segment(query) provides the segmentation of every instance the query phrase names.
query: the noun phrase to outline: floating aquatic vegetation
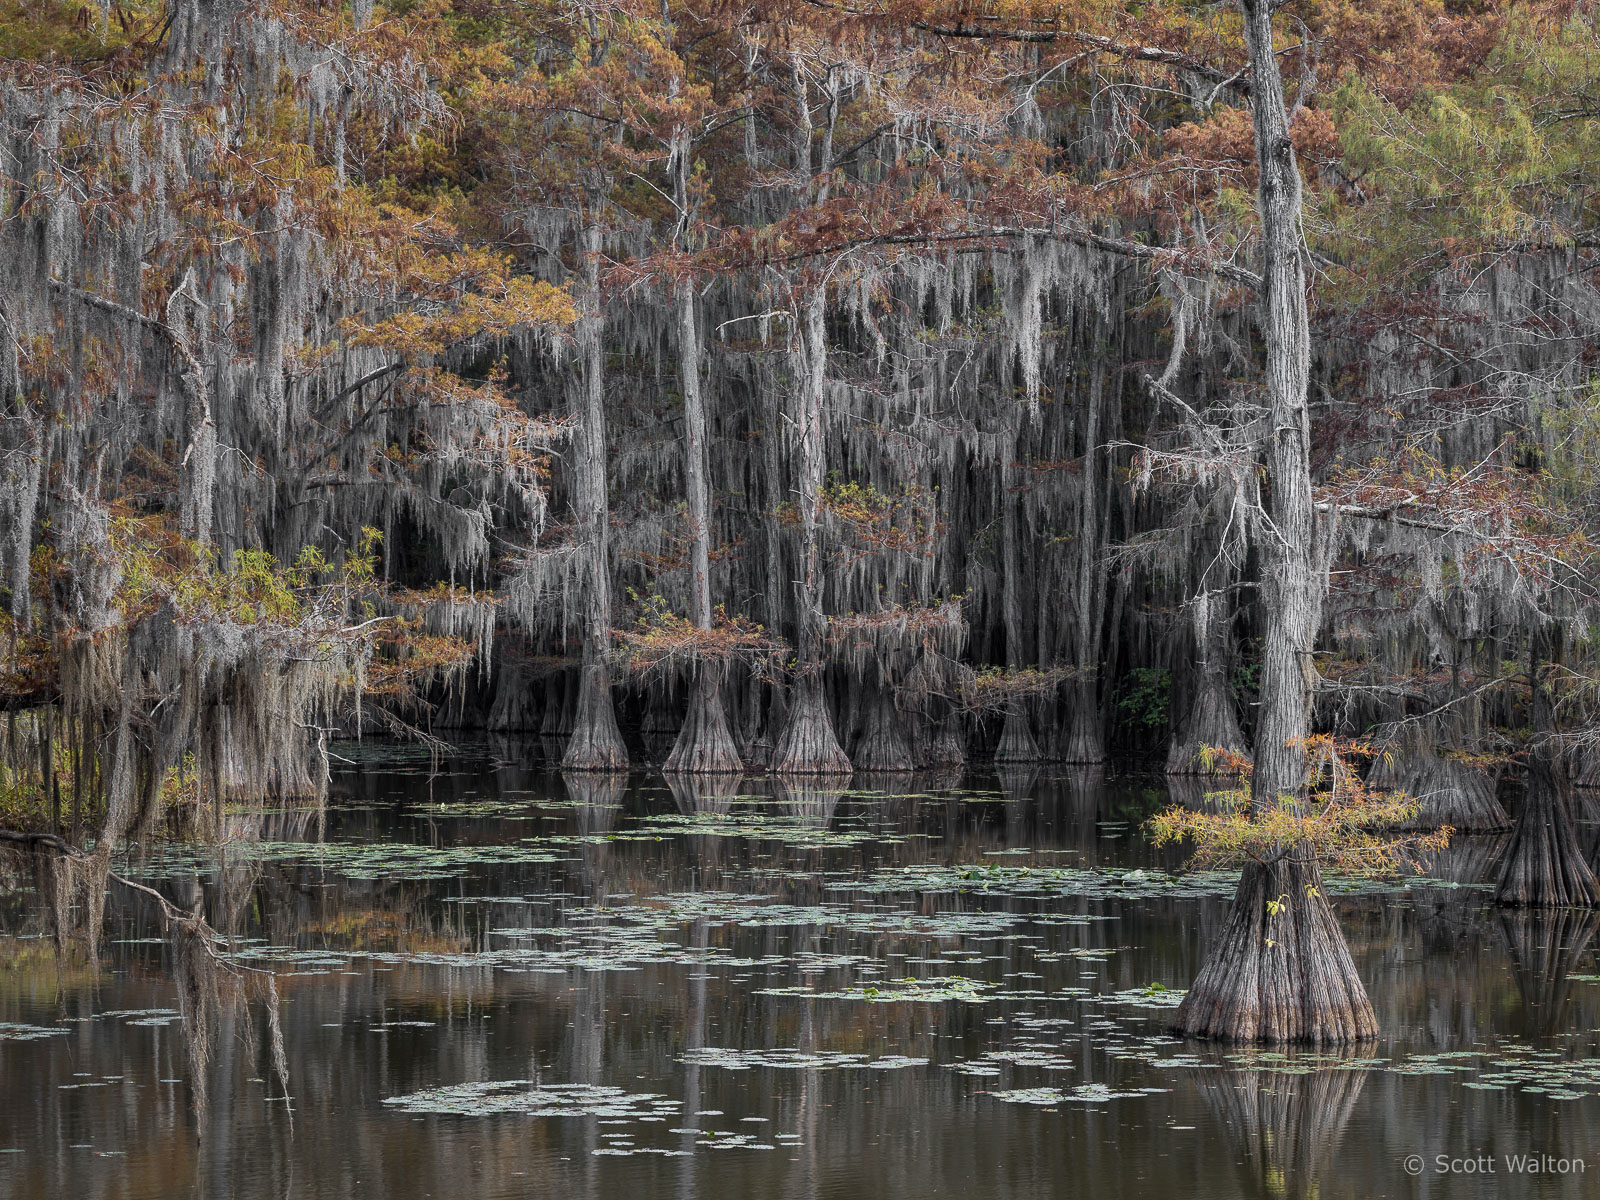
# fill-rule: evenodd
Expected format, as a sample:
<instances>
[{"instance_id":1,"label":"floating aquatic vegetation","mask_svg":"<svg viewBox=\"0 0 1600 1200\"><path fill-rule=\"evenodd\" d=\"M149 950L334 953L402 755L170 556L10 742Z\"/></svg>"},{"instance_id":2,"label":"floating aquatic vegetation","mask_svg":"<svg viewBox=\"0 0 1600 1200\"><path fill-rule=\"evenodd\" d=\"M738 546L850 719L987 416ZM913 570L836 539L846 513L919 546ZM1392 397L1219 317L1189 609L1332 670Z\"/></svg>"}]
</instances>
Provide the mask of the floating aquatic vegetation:
<instances>
[{"instance_id":1,"label":"floating aquatic vegetation","mask_svg":"<svg viewBox=\"0 0 1600 1200\"><path fill-rule=\"evenodd\" d=\"M180 1019L181 1015L177 1009L165 1008L147 1008L145 1009L111 1010L95 1014L90 1019L113 1019L122 1020L129 1024L144 1026L166 1025Z\"/></svg>"},{"instance_id":2,"label":"floating aquatic vegetation","mask_svg":"<svg viewBox=\"0 0 1600 1200\"><path fill-rule=\"evenodd\" d=\"M1028 867L986 863L948 865L922 864L879 870L864 880L829 885L868 893L955 892L985 896L1024 896L1033 898L1146 899L1194 899L1232 897L1240 877L1234 871L1202 870L1176 874L1150 868ZM1380 894L1431 885L1436 881L1420 876L1401 879L1357 879L1324 877L1324 885L1330 893L1345 895Z\"/></svg>"},{"instance_id":3,"label":"floating aquatic vegetation","mask_svg":"<svg viewBox=\"0 0 1600 1200\"><path fill-rule=\"evenodd\" d=\"M947 912L924 914L893 909L870 911L833 905L799 906L770 901L766 897L723 892L668 893L647 904L614 908L613 914L634 921L656 920L674 925L701 920L724 924L735 923L747 928L814 925L834 927L860 933L946 938L1005 935L1026 919L1020 914L997 912Z\"/></svg>"},{"instance_id":4,"label":"floating aquatic vegetation","mask_svg":"<svg viewBox=\"0 0 1600 1200\"><path fill-rule=\"evenodd\" d=\"M521 865L564 862L568 855L524 845L425 846L391 842L282 843L265 842L251 845L252 856L270 861L296 863L318 867L354 879L440 880L454 878L484 865Z\"/></svg>"},{"instance_id":5,"label":"floating aquatic vegetation","mask_svg":"<svg viewBox=\"0 0 1600 1200\"><path fill-rule=\"evenodd\" d=\"M493 818L503 820L536 820L540 815L531 800L482 800L468 801L458 801L413 803L405 807L408 815L439 819ZM553 805L539 804L537 809L547 809Z\"/></svg>"},{"instance_id":6,"label":"floating aquatic vegetation","mask_svg":"<svg viewBox=\"0 0 1600 1200\"><path fill-rule=\"evenodd\" d=\"M944 1064L947 1068L962 1074L980 1078L999 1078L1003 1073L1002 1067L998 1064L979 1060L961 1060Z\"/></svg>"},{"instance_id":7,"label":"floating aquatic vegetation","mask_svg":"<svg viewBox=\"0 0 1600 1200\"><path fill-rule=\"evenodd\" d=\"M544 1085L522 1080L504 1080L449 1085L385 1099L382 1103L399 1112L417 1116L592 1118L601 1126L636 1125L638 1129L601 1134L601 1139L610 1144L590 1151L597 1156L653 1155L683 1158L693 1151L681 1146L636 1145L634 1139L652 1131L694 1138L694 1147L718 1150L775 1150L779 1144L794 1145L797 1135L729 1131L688 1127L660 1128L671 1117L681 1116L682 1104L657 1093L631 1093L622 1088L599 1085ZM709 1110L694 1114L698 1118L721 1116L720 1112ZM767 1118L743 1118L766 1123Z\"/></svg>"},{"instance_id":8,"label":"floating aquatic vegetation","mask_svg":"<svg viewBox=\"0 0 1600 1200\"><path fill-rule=\"evenodd\" d=\"M1039 991L1003 990L998 984L959 976L936 976L886 981L879 985L856 985L837 991L820 992L804 985L785 987L756 989L756 995L793 996L822 1000L852 1000L873 1003L892 1003L907 1002L934 1003L950 1001L978 1003L1010 999L1039 999L1045 994Z\"/></svg>"},{"instance_id":9,"label":"floating aquatic vegetation","mask_svg":"<svg viewBox=\"0 0 1600 1200\"><path fill-rule=\"evenodd\" d=\"M1075 1070L1078 1064L1074 1060L1053 1051L1035 1047L1017 1047L1006 1049L987 1051L982 1057L984 1062L996 1064L1004 1063L1019 1067L1027 1067L1048 1070Z\"/></svg>"},{"instance_id":10,"label":"floating aquatic vegetation","mask_svg":"<svg viewBox=\"0 0 1600 1200\"><path fill-rule=\"evenodd\" d=\"M250 945L229 952L227 956L231 960L253 965L274 964L312 969L291 973L314 973L319 970L344 968L350 963L350 956L325 950L302 950L290 947L259 945Z\"/></svg>"},{"instance_id":11,"label":"floating aquatic vegetation","mask_svg":"<svg viewBox=\"0 0 1600 1200\"><path fill-rule=\"evenodd\" d=\"M653 1155L671 1157L692 1157L692 1151L662 1147L613 1146L593 1149L591 1153L596 1156L616 1156Z\"/></svg>"},{"instance_id":12,"label":"floating aquatic vegetation","mask_svg":"<svg viewBox=\"0 0 1600 1200\"><path fill-rule=\"evenodd\" d=\"M761 1135L753 1133L724 1133L717 1131L707 1130L696 1144L696 1146L718 1150L750 1149L755 1150L775 1150L779 1148L776 1144L759 1141Z\"/></svg>"},{"instance_id":13,"label":"floating aquatic vegetation","mask_svg":"<svg viewBox=\"0 0 1600 1200\"><path fill-rule=\"evenodd\" d=\"M686 835L721 837L780 842L796 849L824 849L853 847L866 843L895 843L903 841L904 837L896 834L864 829L830 828L813 823L803 816L762 812L713 813L705 812L691 814L665 813L646 818L627 832L633 835L655 836Z\"/></svg>"},{"instance_id":14,"label":"floating aquatic vegetation","mask_svg":"<svg viewBox=\"0 0 1600 1200\"><path fill-rule=\"evenodd\" d=\"M647 1115L677 1114L680 1104L655 1093L632 1093L617 1087L584 1084L542 1085L520 1080L500 1080L449 1085L384 1099L383 1103L400 1112L416 1115L494 1116L511 1114L535 1117L595 1117L637 1119Z\"/></svg>"},{"instance_id":15,"label":"floating aquatic vegetation","mask_svg":"<svg viewBox=\"0 0 1600 1200\"><path fill-rule=\"evenodd\" d=\"M1232 895L1237 883L1237 873L1218 871L1197 871L1182 875L1142 869L1011 866L991 863L947 865L923 864L879 870L863 881L829 886L883 894L906 892L956 892L986 896L1012 896L1122 899L1167 897L1194 898Z\"/></svg>"},{"instance_id":16,"label":"floating aquatic vegetation","mask_svg":"<svg viewBox=\"0 0 1600 1200\"><path fill-rule=\"evenodd\" d=\"M312 867L350 879L407 882L453 880L485 866L562 863L571 858L554 844L538 844L429 846L395 841L247 842L227 843L221 862L214 858L168 850L151 859L126 863L121 869L134 878L157 879L213 869L220 865L274 863Z\"/></svg>"},{"instance_id":17,"label":"floating aquatic vegetation","mask_svg":"<svg viewBox=\"0 0 1600 1200\"><path fill-rule=\"evenodd\" d=\"M1388 1065L1385 1069L1393 1073L1408 1075L1477 1075L1474 1079L1462 1080L1463 1085L1478 1090L1515 1089L1525 1094L1541 1095L1553 1100L1573 1100L1600 1094L1600 1059L1568 1058L1560 1050L1540 1050L1513 1042L1490 1051L1467 1050L1414 1056Z\"/></svg>"},{"instance_id":18,"label":"floating aquatic vegetation","mask_svg":"<svg viewBox=\"0 0 1600 1200\"><path fill-rule=\"evenodd\" d=\"M70 1033L71 1029L55 1027L46 1027L20 1023L0 1022L0 1041L32 1041Z\"/></svg>"},{"instance_id":19,"label":"floating aquatic vegetation","mask_svg":"<svg viewBox=\"0 0 1600 1200\"><path fill-rule=\"evenodd\" d=\"M1074 959L1091 962L1105 962L1118 948L1102 947L1075 947L1056 951L1040 951L1036 953L1036 961L1043 963L1051 963Z\"/></svg>"},{"instance_id":20,"label":"floating aquatic vegetation","mask_svg":"<svg viewBox=\"0 0 1600 1200\"><path fill-rule=\"evenodd\" d=\"M750 1050L715 1047L705 1047L686 1051L678 1060L687 1064L735 1070L746 1070L758 1067L785 1069L828 1069L857 1068L885 1070L927 1065L929 1059L895 1055L888 1055L875 1058L867 1054L826 1051L809 1051L792 1048L777 1048Z\"/></svg>"},{"instance_id":21,"label":"floating aquatic vegetation","mask_svg":"<svg viewBox=\"0 0 1600 1200\"><path fill-rule=\"evenodd\" d=\"M793 955L790 960L796 970L803 973L839 969L875 967L878 961L870 956L855 954L823 953L802 951Z\"/></svg>"},{"instance_id":22,"label":"floating aquatic vegetation","mask_svg":"<svg viewBox=\"0 0 1600 1200\"><path fill-rule=\"evenodd\" d=\"M1046 1106L1061 1103L1095 1103L1117 1099L1138 1098L1171 1091L1165 1088L1137 1088L1125 1090L1114 1090L1102 1083L1089 1083L1066 1090L1046 1087L1021 1089L987 1093L994 1098L1009 1103Z\"/></svg>"},{"instance_id":23,"label":"floating aquatic vegetation","mask_svg":"<svg viewBox=\"0 0 1600 1200\"><path fill-rule=\"evenodd\" d=\"M1092 1002L1156 1009L1175 1009L1180 1006L1186 993L1184 989L1173 989L1157 982L1141 988L1135 988L1114 992L1097 994L1089 998Z\"/></svg>"}]
</instances>

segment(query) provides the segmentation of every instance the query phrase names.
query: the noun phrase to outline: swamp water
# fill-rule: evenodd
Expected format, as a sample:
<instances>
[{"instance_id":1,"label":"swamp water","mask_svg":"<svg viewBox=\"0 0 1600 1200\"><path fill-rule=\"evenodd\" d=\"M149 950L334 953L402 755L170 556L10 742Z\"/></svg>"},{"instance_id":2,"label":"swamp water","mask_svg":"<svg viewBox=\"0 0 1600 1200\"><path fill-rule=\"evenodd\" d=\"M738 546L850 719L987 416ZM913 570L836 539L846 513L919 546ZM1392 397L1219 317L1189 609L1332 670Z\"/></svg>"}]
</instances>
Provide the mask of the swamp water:
<instances>
[{"instance_id":1,"label":"swamp water","mask_svg":"<svg viewBox=\"0 0 1600 1200\"><path fill-rule=\"evenodd\" d=\"M37 896L12 896L0 927L0 1197L726 1197L1303 1197L1590 1196L1600 1192L1600 919L1589 913L1513 914L1487 905L1498 841L1461 838L1422 878L1329 887L1385 1036L1346 1055L1231 1050L1170 1038L1163 1027L1226 914L1230 874L1172 874L1181 857L1149 848L1138 823L1169 800L1166 782L1058 769L958 778L855 776L846 786L565 778L530 768L516 744L495 743L431 767L389 747L348 748L319 840L316 813L234 814L222 852L162 848L125 867L186 906L200 900L241 964L275 971L291 1086L287 1102L272 1075L261 1004L225 1012L213 1042L207 1115L198 1135L169 951L146 904L115 893L99 971L52 957Z\"/></svg>"}]
</instances>

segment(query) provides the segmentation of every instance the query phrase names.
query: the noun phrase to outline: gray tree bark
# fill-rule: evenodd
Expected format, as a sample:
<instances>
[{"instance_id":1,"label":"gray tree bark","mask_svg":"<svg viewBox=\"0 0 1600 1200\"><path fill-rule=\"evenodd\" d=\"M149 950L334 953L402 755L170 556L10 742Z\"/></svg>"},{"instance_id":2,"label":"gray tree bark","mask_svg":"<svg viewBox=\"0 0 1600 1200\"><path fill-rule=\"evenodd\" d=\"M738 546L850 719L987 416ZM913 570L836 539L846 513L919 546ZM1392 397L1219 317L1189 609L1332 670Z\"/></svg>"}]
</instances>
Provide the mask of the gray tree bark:
<instances>
[{"instance_id":1,"label":"gray tree bark","mask_svg":"<svg viewBox=\"0 0 1600 1200\"><path fill-rule=\"evenodd\" d=\"M1543 662L1559 662L1562 656L1560 633L1553 623L1534 633L1528 658L1532 724L1536 741L1528 753L1527 793L1512 834L1495 892L1496 903L1509 906L1593 908L1600 904L1600 882L1584 856L1573 819L1573 789L1551 735L1555 732L1555 708L1540 669Z\"/></svg>"},{"instance_id":2,"label":"gray tree bark","mask_svg":"<svg viewBox=\"0 0 1600 1200\"><path fill-rule=\"evenodd\" d=\"M833 774L850 771L850 763L838 741L822 686L825 634L820 547L820 511L825 474L824 407L828 350L825 329L826 282L819 280L810 284L803 298L794 364L798 378L793 423L796 440L796 502L798 507L800 543L796 622L798 671L785 727L774 750L773 769L779 773ZM832 160L832 143L838 108L837 84L829 74L828 109L817 173L817 202L827 201ZM796 61L797 116L801 139L796 158L809 170L812 129L807 88Z\"/></svg>"},{"instance_id":3,"label":"gray tree bark","mask_svg":"<svg viewBox=\"0 0 1600 1200\"><path fill-rule=\"evenodd\" d=\"M574 440L574 508L584 553L585 595L583 657L574 727L562 761L564 771L625 771L629 760L614 714L610 668L611 612L609 557L609 520L603 374L603 318L598 281L601 233L597 225L591 225L583 231L581 247L586 285L584 310L577 329L583 358L580 419Z\"/></svg>"},{"instance_id":4,"label":"gray tree bark","mask_svg":"<svg viewBox=\"0 0 1600 1200\"><path fill-rule=\"evenodd\" d=\"M1324 590L1316 558L1307 392L1310 366L1310 329L1301 239L1302 190L1274 47L1271 0L1240 0L1251 67L1263 263L1259 319L1265 342L1269 422L1264 459L1271 494L1260 522L1260 593L1264 624L1252 798L1258 809L1303 798L1314 667L1310 658ZM1287 848L1272 857L1246 863L1225 930L1175 1016L1179 1032L1236 1041L1338 1043L1377 1036L1377 1020L1325 894L1315 857L1303 850Z\"/></svg>"},{"instance_id":5,"label":"gray tree bark","mask_svg":"<svg viewBox=\"0 0 1600 1200\"><path fill-rule=\"evenodd\" d=\"M709 576L710 514L707 455L708 423L700 375L701 344L696 316L696 297L692 281L685 279L676 284L675 295L681 384L684 406L684 437L686 502L690 542L690 616L697 629L710 630L713 616ZM703 659L695 664L695 677L685 721L664 766L668 773L740 772L744 768L728 723L721 693L721 664ZM686 134L681 134L676 151L675 194L684 240L692 217L690 191L692 148Z\"/></svg>"},{"instance_id":6,"label":"gray tree bark","mask_svg":"<svg viewBox=\"0 0 1600 1200\"><path fill-rule=\"evenodd\" d=\"M1105 761L1104 722L1099 696L1100 647L1105 604L1106 572L1101 569L1100 555L1105 535L1097 474L1102 406L1105 401L1105 368L1098 363L1093 369L1086 412L1081 483L1082 492L1074 603L1073 647L1076 672L1070 735L1063 758L1070 763L1091 764Z\"/></svg>"}]
</instances>

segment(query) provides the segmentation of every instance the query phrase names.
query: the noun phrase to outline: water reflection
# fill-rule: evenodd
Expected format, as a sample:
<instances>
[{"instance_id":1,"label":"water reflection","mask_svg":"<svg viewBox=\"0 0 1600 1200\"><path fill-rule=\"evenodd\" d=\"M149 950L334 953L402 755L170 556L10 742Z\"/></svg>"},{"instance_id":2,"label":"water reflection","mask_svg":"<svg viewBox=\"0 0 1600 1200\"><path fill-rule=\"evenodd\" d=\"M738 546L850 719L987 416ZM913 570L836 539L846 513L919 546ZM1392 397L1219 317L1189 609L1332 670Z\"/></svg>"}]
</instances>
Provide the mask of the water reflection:
<instances>
[{"instance_id":1,"label":"water reflection","mask_svg":"<svg viewBox=\"0 0 1600 1200\"><path fill-rule=\"evenodd\" d=\"M1572 975L1581 973L1600 921L1600 915L1591 910L1562 909L1537 911L1502 909L1496 913L1525 1012L1526 1029L1531 1035L1548 1036L1558 1034L1568 1026Z\"/></svg>"},{"instance_id":2,"label":"water reflection","mask_svg":"<svg viewBox=\"0 0 1600 1200\"><path fill-rule=\"evenodd\" d=\"M1593 916L1494 913L1479 885L1493 874L1496 839L1459 839L1411 890L1340 897L1337 908L1386 1030L1369 1069L1299 1072L1296 1063L1183 1044L1164 1034L1167 996L1190 980L1226 910L1229 882L1167 879L1178 856L1143 842L1138 822L1169 801L1168 781L1028 766L956 782L936 775L805 780L614 778L546 774L535 751L498 739L473 759L356 764L340 774L322 848L287 846L316 836L315 813L233 815L220 858L165 849L140 868L172 897L199 901L253 964L276 972L294 1107L293 1135L262 1056L267 1023L259 995L219 1011L212 1062L200 1073L185 1061L172 957L146 905L115 907L101 970L54 960L32 899L7 904L0 990L0 1150L0 1194L8 1196L663 1196L922 1197L1415 1195L1402 1158L1492 1143L1500 1152L1600 1153L1586 1068L1600 1021ZM618 1088L620 1116L567 1117L401 1110L386 1100L495 1081L519 1088ZM1430 1057L1480 1049L1524 1062L1515 1081L1495 1083L1492 1061ZM1429 1195L1496 1195L1495 1181L1430 1181ZM1584 1196L1582 1179L1530 1184L1529 1195ZM210 1114L199 1124L191 1112L197 1073L210 1080ZM1544 1052L1566 1064L1559 1082L1540 1085Z\"/></svg>"},{"instance_id":3,"label":"water reflection","mask_svg":"<svg viewBox=\"0 0 1600 1200\"><path fill-rule=\"evenodd\" d=\"M1227 1131L1231 1143L1239 1152L1238 1188L1241 1194L1300 1200L1323 1195L1348 1154L1344 1134L1370 1075L1353 1053L1342 1056L1291 1055L1283 1067L1245 1068L1227 1072L1214 1081L1201 1085L1201 1093L1218 1127Z\"/></svg>"}]
</instances>

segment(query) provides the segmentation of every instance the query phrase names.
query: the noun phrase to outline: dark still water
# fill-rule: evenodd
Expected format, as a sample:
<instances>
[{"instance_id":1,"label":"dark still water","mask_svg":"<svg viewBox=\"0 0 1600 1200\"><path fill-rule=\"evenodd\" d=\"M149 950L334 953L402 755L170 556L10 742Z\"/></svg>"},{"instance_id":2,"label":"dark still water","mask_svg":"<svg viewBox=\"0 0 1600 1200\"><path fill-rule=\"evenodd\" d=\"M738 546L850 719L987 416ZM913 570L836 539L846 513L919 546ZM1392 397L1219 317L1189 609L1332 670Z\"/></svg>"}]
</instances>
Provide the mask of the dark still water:
<instances>
[{"instance_id":1,"label":"dark still water","mask_svg":"<svg viewBox=\"0 0 1600 1200\"><path fill-rule=\"evenodd\" d=\"M369 749L339 777L320 843L315 814L235 815L221 855L165 850L127 868L186 906L201 900L240 963L275 973L289 1083L287 1102L274 1073L260 975L222 981L200 1122L170 952L146 904L116 892L100 968L55 963L35 895L6 902L0 951L0 1193L4 1197L822 1197L1302 1197L1587 1196L1600 1194L1600 978L1592 914L1511 915L1485 904L1498 844L1462 838L1422 879L1341 889L1337 906L1386 1035L1342 1056L1231 1051L1167 1037L1163 1025L1224 917L1230 877L1179 874L1141 839L1138 822L1169 799L1165 782L1056 770L960 779L854 777L849 785L669 787L658 774L607 783L524 768L518 746L499 744L465 753L431 776L426 764Z\"/></svg>"}]
</instances>

